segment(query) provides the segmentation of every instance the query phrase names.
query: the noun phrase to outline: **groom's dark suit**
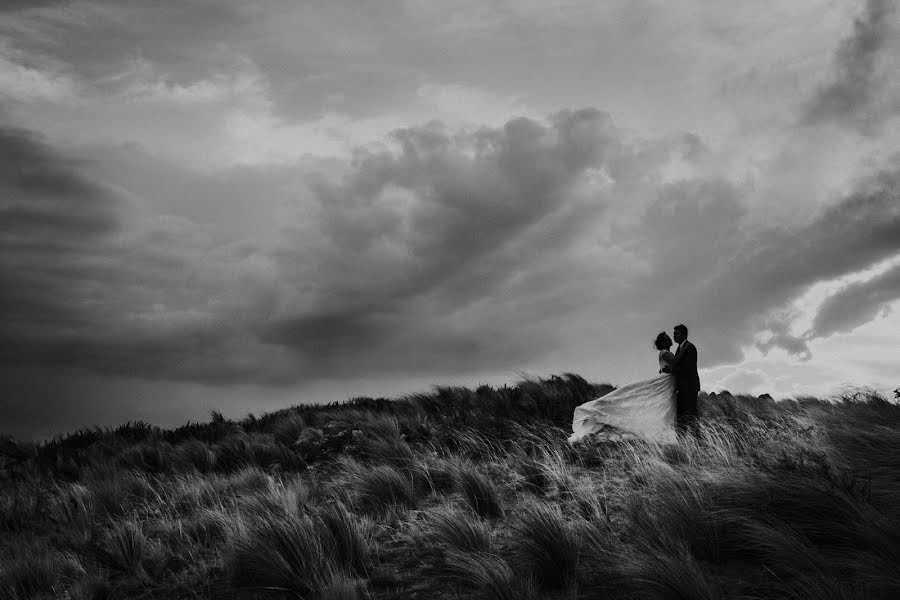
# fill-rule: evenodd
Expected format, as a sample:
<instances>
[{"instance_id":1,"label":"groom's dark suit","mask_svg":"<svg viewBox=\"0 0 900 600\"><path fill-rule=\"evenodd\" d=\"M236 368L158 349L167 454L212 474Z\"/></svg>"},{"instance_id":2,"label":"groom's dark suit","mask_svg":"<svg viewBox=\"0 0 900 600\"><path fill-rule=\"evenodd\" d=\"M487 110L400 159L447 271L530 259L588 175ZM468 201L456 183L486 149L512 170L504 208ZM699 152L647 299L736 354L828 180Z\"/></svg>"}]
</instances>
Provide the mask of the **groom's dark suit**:
<instances>
[{"instance_id":1,"label":"groom's dark suit","mask_svg":"<svg viewBox=\"0 0 900 600\"><path fill-rule=\"evenodd\" d=\"M697 369L697 349L690 341L685 340L678 348L670 371L675 375L677 395L676 402L676 419L678 428L683 431L688 427L692 427L698 413L697 398L700 388L699 376Z\"/></svg>"}]
</instances>

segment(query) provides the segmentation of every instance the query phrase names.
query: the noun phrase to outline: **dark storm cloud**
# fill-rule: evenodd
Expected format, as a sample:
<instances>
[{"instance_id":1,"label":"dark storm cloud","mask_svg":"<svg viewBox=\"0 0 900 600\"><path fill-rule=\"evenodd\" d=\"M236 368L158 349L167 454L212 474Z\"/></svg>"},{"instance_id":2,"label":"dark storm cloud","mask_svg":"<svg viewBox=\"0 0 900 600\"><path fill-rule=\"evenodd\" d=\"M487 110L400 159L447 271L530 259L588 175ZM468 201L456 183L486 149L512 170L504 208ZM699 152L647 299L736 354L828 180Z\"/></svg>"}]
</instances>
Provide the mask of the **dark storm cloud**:
<instances>
[{"instance_id":1,"label":"dark storm cloud","mask_svg":"<svg viewBox=\"0 0 900 600\"><path fill-rule=\"evenodd\" d=\"M849 285L826 298L820 307L811 326L809 334L811 338L826 337L838 333L847 333L877 317L880 313L889 310L890 304L900 299L900 266L896 266L882 274L865 281Z\"/></svg>"},{"instance_id":2,"label":"dark storm cloud","mask_svg":"<svg viewBox=\"0 0 900 600\"><path fill-rule=\"evenodd\" d=\"M900 110L900 99L885 93L896 74L896 63L891 67L884 64L886 59L894 59L898 46L896 42L897 33L894 18L897 9L893 0L867 0L863 15L854 21L854 31L841 45L836 54L835 63L836 72L834 81L820 90L808 107L805 117L806 122L810 124L832 122L852 127L866 134L876 133L883 120Z\"/></svg>"},{"instance_id":3,"label":"dark storm cloud","mask_svg":"<svg viewBox=\"0 0 900 600\"><path fill-rule=\"evenodd\" d=\"M314 232L298 232L298 245L285 251L281 266L287 279L301 282L315 276L315 303L308 312L271 321L264 338L294 349L325 368L344 368L359 361L369 368L451 370L514 365L545 350L540 344L521 342L544 326L528 316L533 307L518 306L514 299L494 298L507 280L528 270L528 255L516 243L551 226L553 240L542 238L541 252L567 243L567 229L578 225L566 217L579 208L599 213L604 206L598 197L586 208L572 202L572 186L587 170L624 161L625 149L607 114L593 109L559 113L547 124L518 118L497 129L485 128L471 134L452 134L439 124L396 131L393 136L397 151L366 152L358 155L353 173L340 182L320 182L316 189L320 207ZM311 247L303 246L303 240L317 234L322 238ZM519 325L503 331L510 319Z\"/></svg>"},{"instance_id":4,"label":"dark storm cloud","mask_svg":"<svg viewBox=\"0 0 900 600\"><path fill-rule=\"evenodd\" d=\"M625 340L640 328L665 328L683 320L704 343L704 365L735 362L757 333L770 332L761 349L779 348L806 355L805 338L792 337L778 311L814 283L864 269L900 251L899 172L885 172L862 181L855 192L802 227L751 224L753 187L712 176L669 180L660 175L672 160L698 164L709 158L697 136L679 136L656 144L630 141L601 110L562 111L544 122L516 118L502 127L457 134L437 123L395 131L389 148L359 150L345 177L312 179L313 206L300 202L278 241L266 246L220 234L189 219L170 215L142 221L126 214L123 193L86 175L83 167L22 130L4 130L2 267L3 359L7 364L54 365L98 373L199 382L289 382L308 378L372 374L448 374L514 368L603 334ZM230 174L187 177L171 190L193 190L204 206L227 191ZM258 173L256 195L298 182Z\"/></svg>"},{"instance_id":5,"label":"dark storm cloud","mask_svg":"<svg viewBox=\"0 0 900 600\"><path fill-rule=\"evenodd\" d=\"M64 326L79 320L79 308L76 302L68 305L58 301L62 288L56 286L56 279L68 276L77 281L78 275L74 267L75 256L86 250L93 241L116 230L118 219L116 214L117 198L110 189L80 173L75 163L58 155L32 133L20 129L0 128L0 224L0 278L2 285L0 292L0 306L4 314L3 337L40 323L42 327Z\"/></svg>"},{"instance_id":6,"label":"dark storm cloud","mask_svg":"<svg viewBox=\"0 0 900 600\"><path fill-rule=\"evenodd\" d=\"M0 3L0 12L5 12L22 10L51 5L67 3L72 0L3 0Z\"/></svg>"},{"instance_id":7,"label":"dark storm cloud","mask_svg":"<svg viewBox=\"0 0 900 600\"><path fill-rule=\"evenodd\" d=\"M442 57L424 28L433 25L418 23L410 13L416 11L401 2L360 3L356 2L303 3L275 0L264 5L214 0L192 0L181 2L147 2L140 0L85 0L70 8L63 2L42 2L43 10L17 11L5 22L0 22L0 42L6 42L16 62L55 74L63 73L78 83L80 91L104 94L224 81L238 73L255 79L265 89L267 108L289 120L313 119L330 110L357 116L378 114L384 108L396 109L416 102L416 91L426 78L428 57Z\"/></svg>"},{"instance_id":8,"label":"dark storm cloud","mask_svg":"<svg viewBox=\"0 0 900 600\"><path fill-rule=\"evenodd\" d=\"M29 131L4 127L0 133L0 311L5 316L0 327L0 356L5 364L48 365L83 368L90 371L150 377L229 380L266 370L265 366L247 365L234 347L240 315L230 313L223 323L220 312L207 309L215 302L228 304L226 276L240 271L242 261L252 254L252 248L205 239L202 228L182 219L158 219L142 224L128 216L132 203L124 193L85 174L85 165L63 155Z\"/></svg>"},{"instance_id":9,"label":"dark storm cloud","mask_svg":"<svg viewBox=\"0 0 900 600\"><path fill-rule=\"evenodd\" d=\"M723 363L739 359L738 345L767 329L775 336L761 347L779 346L791 353L809 355L802 339L789 335L772 314L813 284L863 270L900 252L900 170L878 174L859 183L854 193L824 211L805 227L786 229L773 228L754 233L725 255L720 270L696 288L697 309L683 307L699 321L713 326L717 334L715 354Z\"/></svg>"},{"instance_id":10,"label":"dark storm cloud","mask_svg":"<svg viewBox=\"0 0 900 600\"><path fill-rule=\"evenodd\" d=\"M753 187L716 179L692 179L646 187L641 194L652 198L638 218L614 229L609 239L600 241L608 250L619 249L631 271L579 297L584 306L602 305L604 334L626 345L637 330L650 328L665 329L684 321L703 348L704 367L740 362L744 349L756 340L759 348L766 352L776 347L809 359L808 337L790 334L791 303L814 284L861 271L900 253L900 171L887 171L861 180L853 193L823 209L805 224L759 222L754 220ZM571 286L563 274L550 285ZM585 330L592 331L592 324L587 320Z\"/></svg>"},{"instance_id":11,"label":"dark storm cloud","mask_svg":"<svg viewBox=\"0 0 900 600\"><path fill-rule=\"evenodd\" d=\"M4 305L15 309L2 331L5 363L58 366L108 374L210 382L289 381L313 376L395 372L455 373L466 370L514 367L545 352L554 326L544 318L566 306L522 285L547 285L549 280L529 271L536 260L553 261L554 252L576 240L583 218L602 213L602 197L595 195L573 200L576 183L587 171L607 168L619 176L637 170L629 161L651 164L659 153L644 156L625 148L607 114L593 109L558 113L546 124L519 118L500 128L455 135L438 124L395 131L396 151L360 152L351 174L341 181L320 180L315 186L319 212L313 220L298 215L294 230L271 255L277 258L275 275L254 291L253 259L266 259L254 245L218 239L185 218L157 218L148 223L116 218L124 198L84 174L81 166L24 133L9 137L3 187L10 191L4 269Z\"/></svg>"},{"instance_id":12,"label":"dark storm cloud","mask_svg":"<svg viewBox=\"0 0 900 600\"><path fill-rule=\"evenodd\" d=\"M321 183L317 188L321 207L318 221L283 258L282 272L289 281L315 281L316 299L302 314L272 320L264 330L264 339L291 348L330 374L352 366L364 370L447 369L464 371L482 365L507 368L563 348L567 343L556 329L567 320L585 319L580 335L590 338L603 328L612 337L633 336L636 327L667 327L682 320L693 324L706 344L704 363L708 366L739 361L757 335L768 333L761 349L779 348L809 358L806 338L790 335L782 309L815 283L862 270L900 251L900 204L897 200L897 173L888 171L860 182L854 193L829 207L806 225L770 225L752 221L754 187L714 177L664 181L659 174L669 159L704 160L689 150L702 143L694 135L646 149L626 140L601 111L563 112L548 125L522 119L466 136L452 136L437 125L397 132L398 152L361 153L351 175L340 183ZM591 172L601 172L610 182L579 202L575 184ZM598 241L591 251L572 250L591 235ZM621 222L621 215L643 206L636 217ZM593 314L590 307L600 304L603 312ZM605 213L611 202L616 213Z\"/></svg>"},{"instance_id":13,"label":"dark storm cloud","mask_svg":"<svg viewBox=\"0 0 900 600\"><path fill-rule=\"evenodd\" d=\"M88 84L107 91L130 82L126 76L138 60L159 66L163 79L176 83L192 82L207 76L210 69L234 68L236 57L229 50L228 40L241 39L241 29L253 23L255 13L224 2L201 0L178 2L149 3L138 0L90 0L83 2L39 2L34 8L40 9L14 13L0 25L0 38L24 55L26 64L45 63L64 65L65 72Z\"/></svg>"}]
</instances>

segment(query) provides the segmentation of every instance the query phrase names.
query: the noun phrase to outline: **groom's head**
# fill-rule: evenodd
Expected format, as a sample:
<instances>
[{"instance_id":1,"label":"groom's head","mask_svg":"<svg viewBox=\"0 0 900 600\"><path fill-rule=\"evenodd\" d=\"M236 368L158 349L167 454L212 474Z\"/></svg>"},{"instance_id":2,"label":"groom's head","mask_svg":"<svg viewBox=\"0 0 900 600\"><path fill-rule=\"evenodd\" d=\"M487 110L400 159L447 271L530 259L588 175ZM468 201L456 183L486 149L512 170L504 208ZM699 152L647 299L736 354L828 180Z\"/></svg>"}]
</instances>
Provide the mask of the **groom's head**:
<instances>
[{"instance_id":1,"label":"groom's head","mask_svg":"<svg viewBox=\"0 0 900 600\"><path fill-rule=\"evenodd\" d=\"M674 341L678 344L683 343L688 337L688 330L686 326L682 324L674 326L673 335Z\"/></svg>"}]
</instances>

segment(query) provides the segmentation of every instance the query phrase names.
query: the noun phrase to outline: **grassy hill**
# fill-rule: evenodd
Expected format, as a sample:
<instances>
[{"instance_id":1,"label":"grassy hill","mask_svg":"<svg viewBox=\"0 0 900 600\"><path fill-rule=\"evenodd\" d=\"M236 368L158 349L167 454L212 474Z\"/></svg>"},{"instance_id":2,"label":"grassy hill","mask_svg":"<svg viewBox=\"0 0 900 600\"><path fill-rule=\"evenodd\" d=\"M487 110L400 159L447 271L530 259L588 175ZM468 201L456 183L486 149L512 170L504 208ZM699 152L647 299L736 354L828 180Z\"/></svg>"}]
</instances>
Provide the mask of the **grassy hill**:
<instances>
[{"instance_id":1,"label":"grassy hill","mask_svg":"<svg viewBox=\"0 0 900 600\"><path fill-rule=\"evenodd\" d=\"M574 406L613 389L569 374L502 388L445 388L396 400L361 398L337 405L298 407L234 422L214 413L212 420L165 431L139 422L104 430L84 430L38 445L0 439L0 598L310 598L315 599L484 598L489 599L586 598L900 598L900 407L872 393L859 393L834 403L811 399L783 401L725 394L701 396L702 427L699 438L661 447L627 439L596 441L570 447L566 442Z\"/></svg>"}]
</instances>

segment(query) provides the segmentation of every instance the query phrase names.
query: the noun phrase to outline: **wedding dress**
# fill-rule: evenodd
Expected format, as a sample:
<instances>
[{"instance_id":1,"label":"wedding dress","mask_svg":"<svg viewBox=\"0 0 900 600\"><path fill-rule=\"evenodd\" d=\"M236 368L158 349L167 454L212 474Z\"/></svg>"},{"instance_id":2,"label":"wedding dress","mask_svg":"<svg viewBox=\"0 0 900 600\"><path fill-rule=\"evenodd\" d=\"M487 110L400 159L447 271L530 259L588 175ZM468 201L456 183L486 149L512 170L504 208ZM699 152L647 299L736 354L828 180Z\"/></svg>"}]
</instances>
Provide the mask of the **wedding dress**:
<instances>
[{"instance_id":1,"label":"wedding dress","mask_svg":"<svg viewBox=\"0 0 900 600\"><path fill-rule=\"evenodd\" d=\"M604 437L617 438L633 434L649 441L661 443L675 443L677 439L675 428L676 403L675 378L672 374L661 373L656 377L624 385L603 396L576 407L573 420L573 432L569 439L570 444L592 434L598 434ZM671 352L661 351L659 355L660 370L673 359Z\"/></svg>"}]
</instances>

